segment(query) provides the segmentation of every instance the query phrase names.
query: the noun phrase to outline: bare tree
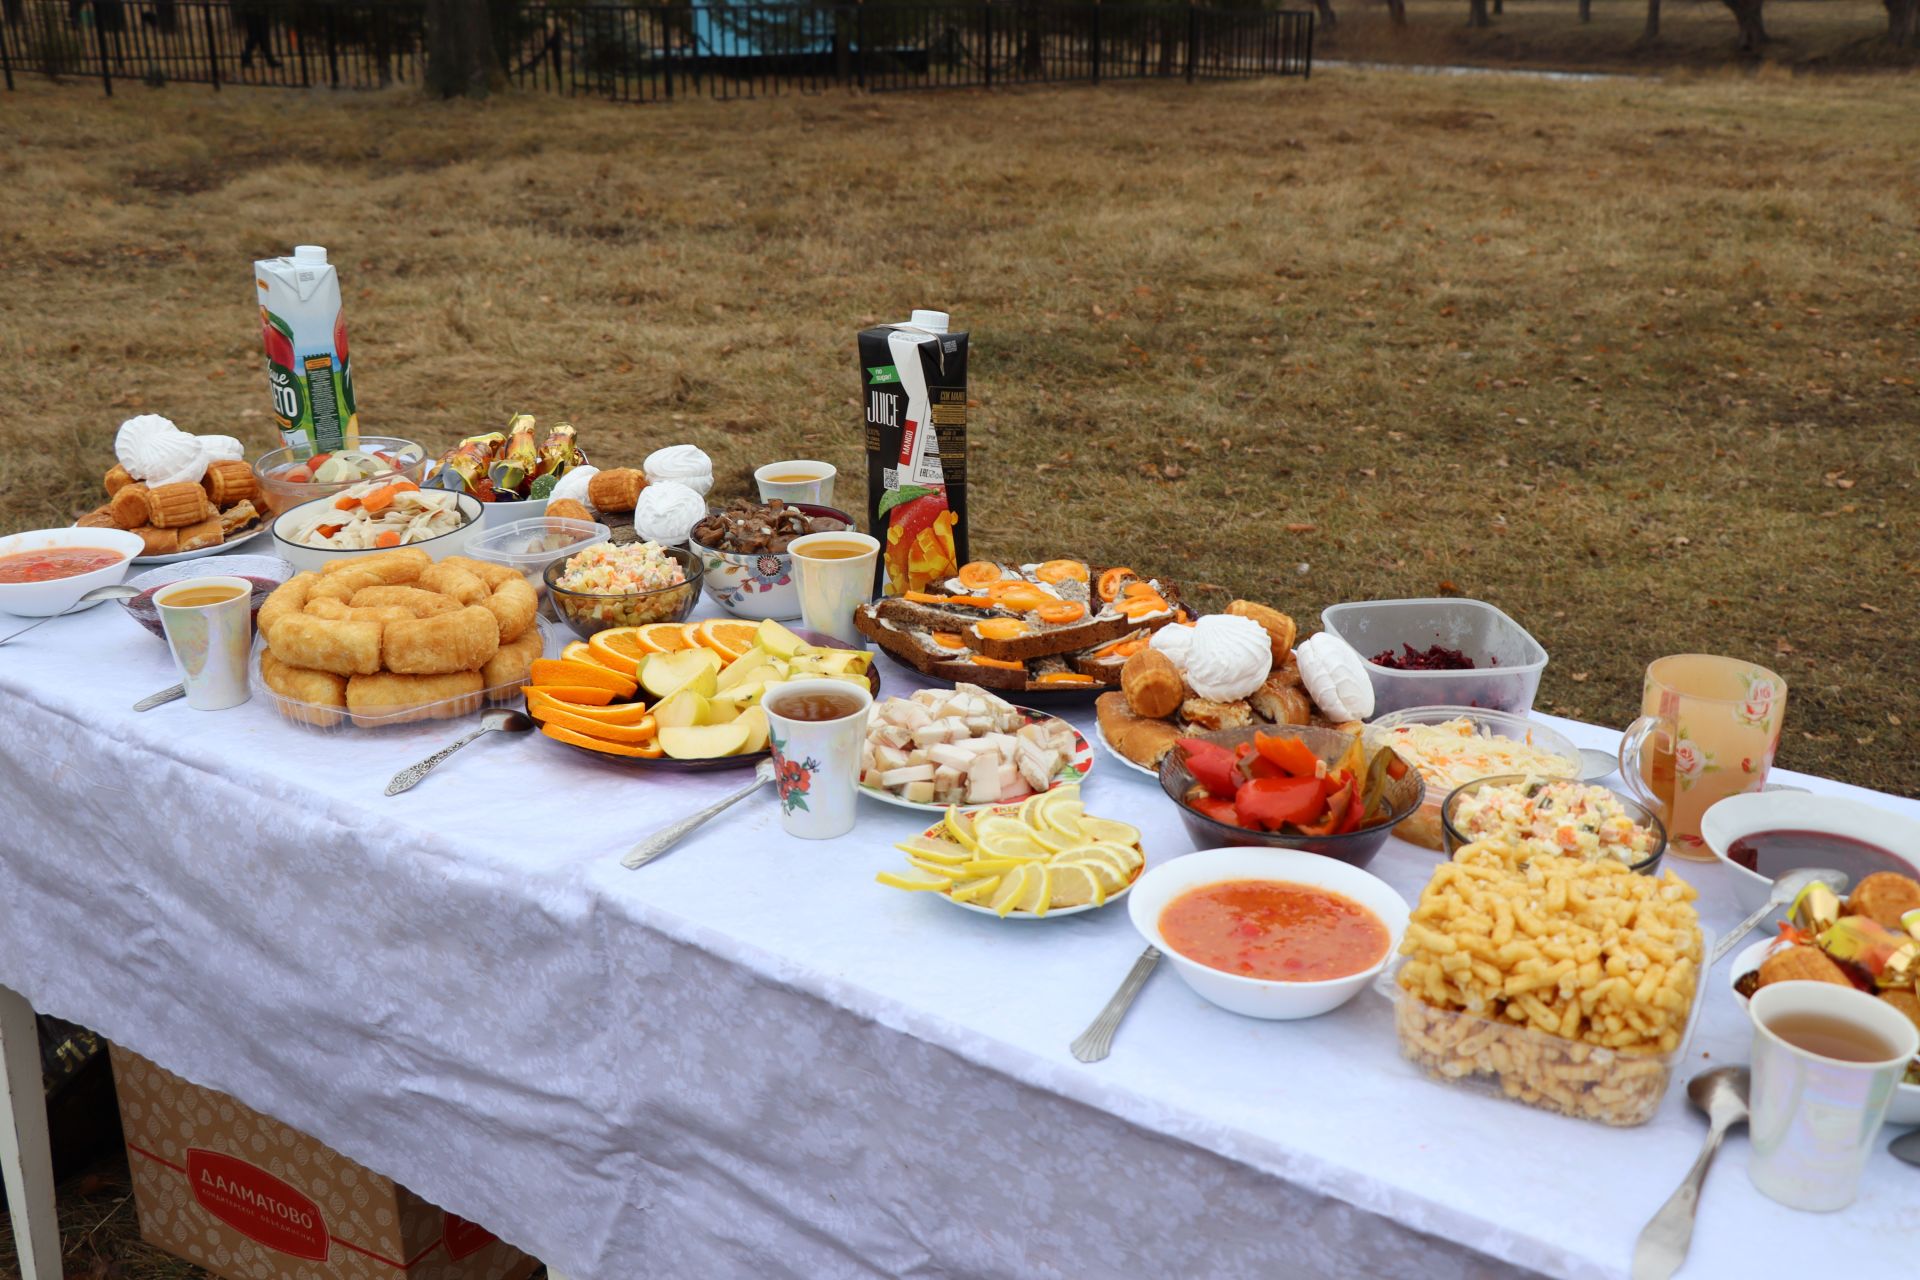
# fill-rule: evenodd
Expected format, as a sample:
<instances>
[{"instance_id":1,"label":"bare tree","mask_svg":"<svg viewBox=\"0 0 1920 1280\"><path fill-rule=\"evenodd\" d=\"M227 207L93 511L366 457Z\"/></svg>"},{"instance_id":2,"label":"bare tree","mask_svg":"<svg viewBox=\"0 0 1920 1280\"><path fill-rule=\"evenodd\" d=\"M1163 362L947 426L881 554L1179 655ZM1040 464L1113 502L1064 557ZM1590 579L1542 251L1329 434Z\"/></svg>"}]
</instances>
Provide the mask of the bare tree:
<instances>
[{"instance_id":1,"label":"bare tree","mask_svg":"<svg viewBox=\"0 0 1920 1280\"><path fill-rule=\"evenodd\" d=\"M1888 41L1897 48L1903 48L1916 43L1916 9L1920 7L1915 0L1884 0L1888 15Z\"/></svg>"},{"instance_id":2,"label":"bare tree","mask_svg":"<svg viewBox=\"0 0 1920 1280\"><path fill-rule=\"evenodd\" d=\"M1491 25L1487 0L1469 0L1470 7L1469 18L1469 26L1475 28L1485 28Z\"/></svg>"},{"instance_id":3,"label":"bare tree","mask_svg":"<svg viewBox=\"0 0 1920 1280\"><path fill-rule=\"evenodd\" d=\"M1740 36L1740 51L1748 53L1757 53L1769 38L1764 28L1762 17L1762 0L1723 0L1736 18Z\"/></svg>"},{"instance_id":4,"label":"bare tree","mask_svg":"<svg viewBox=\"0 0 1920 1280\"><path fill-rule=\"evenodd\" d=\"M442 97L485 97L490 90L495 68L490 17L486 0L426 0L427 85L431 91Z\"/></svg>"},{"instance_id":5,"label":"bare tree","mask_svg":"<svg viewBox=\"0 0 1920 1280\"><path fill-rule=\"evenodd\" d=\"M1658 40L1660 32L1661 8L1661 0L1647 0L1647 14L1642 39L1643 43L1650 44Z\"/></svg>"},{"instance_id":6,"label":"bare tree","mask_svg":"<svg viewBox=\"0 0 1920 1280\"><path fill-rule=\"evenodd\" d=\"M1386 0L1392 24L1397 27L1403 27L1407 25L1405 0Z\"/></svg>"},{"instance_id":7,"label":"bare tree","mask_svg":"<svg viewBox=\"0 0 1920 1280\"><path fill-rule=\"evenodd\" d=\"M1315 0L1318 24L1325 29L1331 29L1337 25L1337 18L1330 0Z\"/></svg>"}]
</instances>

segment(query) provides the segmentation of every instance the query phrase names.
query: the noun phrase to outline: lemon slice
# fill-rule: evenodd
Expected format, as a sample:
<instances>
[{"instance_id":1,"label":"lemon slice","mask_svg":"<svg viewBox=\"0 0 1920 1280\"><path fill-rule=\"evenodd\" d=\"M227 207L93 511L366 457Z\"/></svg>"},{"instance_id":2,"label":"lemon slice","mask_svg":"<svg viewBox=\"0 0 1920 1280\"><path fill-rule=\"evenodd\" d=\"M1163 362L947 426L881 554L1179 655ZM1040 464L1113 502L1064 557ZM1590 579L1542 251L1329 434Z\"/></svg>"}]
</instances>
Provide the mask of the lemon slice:
<instances>
[{"instance_id":1,"label":"lemon slice","mask_svg":"<svg viewBox=\"0 0 1920 1280\"><path fill-rule=\"evenodd\" d=\"M888 886L911 891L946 891L954 887L951 879L926 872L897 873L884 871L876 875L877 881Z\"/></svg>"},{"instance_id":2,"label":"lemon slice","mask_svg":"<svg viewBox=\"0 0 1920 1280\"><path fill-rule=\"evenodd\" d=\"M1082 816L1078 825L1081 835L1090 841L1113 843L1125 846L1138 846L1141 842L1141 833L1134 827L1121 821L1091 816Z\"/></svg>"},{"instance_id":3,"label":"lemon slice","mask_svg":"<svg viewBox=\"0 0 1920 1280\"><path fill-rule=\"evenodd\" d=\"M943 825L952 838L965 849L973 850L978 847L973 835L971 822L953 805L949 805L944 816Z\"/></svg>"},{"instance_id":4,"label":"lemon slice","mask_svg":"<svg viewBox=\"0 0 1920 1280\"><path fill-rule=\"evenodd\" d=\"M956 873L966 875L998 875L1008 873L1019 867L1036 863L1038 859L1012 858L976 858L953 869Z\"/></svg>"},{"instance_id":5,"label":"lemon slice","mask_svg":"<svg viewBox=\"0 0 1920 1280\"><path fill-rule=\"evenodd\" d=\"M945 863L928 859L921 854L909 854L907 861L914 867L930 875L951 879L960 873L955 865Z\"/></svg>"},{"instance_id":6,"label":"lemon slice","mask_svg":"<svg viewBox=\"0 0 1920 1280\"><path fill-rule=\"evenodd\" d=\"M976 848L980 853L988 857L1038 860L1046 858L1051 851L1034 840L1031 830L1014 817L988 816L977 819L975 823Z\"/></svg>"},{"instance_id":7,"label":"lemon slice","mask_svg":"<svg viewBox=\"0 0 1920 1280\"><path fill-rule=\"evenodd\" d=\"M1033 826L1046 829L1070 837L1079 835L1079 820L1084 810L1077 785L1067 785L1034 798L1036 802L1031 817Z\"/></svg>"},{"instance_id":8,"label":"lemon slice","mask_svg":"<svg viewBox=\"0 0 1920 1280\"><path fill-rule=\"evenodd\" d=\"M1095 844L1076 850L1071 856L1071 861L1084 866L1099 869L1109 890L1119 887L1127 882L1131 875L1131 864L1116 847Z\"/></svg>"},{"instance_id":9,"label":"lemon slice","mask_svg":"<svg viewBox=\"0 0 1920 1280\"><path fill-rule=\"evenodd\" d=\"M1097 871L1077 862L1056 862L1050 865L1052 906L1058 908L1076 907L1089 904L1100 905L1104 902L1105 890L1101 876Z\"/></svg>"},{"instance_id":10,"label":"lemon slice","mask_svg":"<svg viewBox=\"0 0 1920 1280\"><path fill-rule=\"evenodd\" d=\"M1018 908L1032 913L1036 916L1045 916L1052 904L1052 874L1049 866L1042 864L1027 868L1029 874L1026 887L1017 904Z\"/></svg>"},{"instance_id":11,"label":"lemon slice","mask_svg":"<svg viewBox=\"0 0 1920 1280\"><path fill-rule=\"evenodd\" d=\"M957 865L967 862L974 854L968 849L952 842L921 836L896 844L895 848L915 859L944 864Z\"/></svg>"},{"instance_id":12,"label":"lemon slice","mask_svg":"<svg viewBox=\"0 0 1920 1280\"><path fill-rule=\"evenodd\" d=\"M952 889L950 895L953 900L961 902L974 902L985 896L993 893L1001 883L1001 876L988 876L960 884Z\"/></svg>"},{"instance_id":13,"label":"lemon slice","mask_svg":"<svg viewBox=\"0 0 1920 1280\"><path fill-rule=\"evenodd\" d=\"M1137 869L1144 864L1144 856L1140 849L1134 846L1108 842L1096 842L1085 847L1090 850L1101 850L1121 859L1128 871Z\"/></svg>"},{"instance_id":14,"label":"lemon slice","mask_svg":"<svg viewBox=\"0 0 1920 1280\"><path fill-rule=\"evenodd\" d=\"M993 894L989 904L1002 919L1011 913L1026 894L1028 883L1035 869L1030 865L1022 865L1001 879L1000 884Z\"/></svg>"}]
</instances>

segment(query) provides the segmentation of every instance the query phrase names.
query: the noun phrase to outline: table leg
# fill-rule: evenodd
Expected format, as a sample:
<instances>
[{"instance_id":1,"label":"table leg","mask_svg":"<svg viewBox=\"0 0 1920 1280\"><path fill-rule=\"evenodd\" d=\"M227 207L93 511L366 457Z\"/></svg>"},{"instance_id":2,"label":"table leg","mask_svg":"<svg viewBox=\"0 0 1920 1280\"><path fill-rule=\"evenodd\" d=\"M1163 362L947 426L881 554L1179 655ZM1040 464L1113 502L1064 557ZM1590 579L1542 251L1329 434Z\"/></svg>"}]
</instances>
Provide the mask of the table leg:
<instances>
[{"instance_id":1,"label":"table leg","mask_svg":"<svg viewBox=\"0 0 1920 1280\"><path fill-rule=\"evenodd\" d=\"M556 1271L549 1266L547 1269L547 1280L569 1280L566 1276Z\"/></svg>"},{"instance_id":2,"label":"table leg","mask_svg":"<svg viewBox=\"0 0 1920 1280\"><path fill-rule=\"evenodd\" d=\"M60 1280L62 1273L47 1119L34 1011L24 997L0 985L0 1168L8 1201L22 1280Z\"/></svg>"}]
</instances>

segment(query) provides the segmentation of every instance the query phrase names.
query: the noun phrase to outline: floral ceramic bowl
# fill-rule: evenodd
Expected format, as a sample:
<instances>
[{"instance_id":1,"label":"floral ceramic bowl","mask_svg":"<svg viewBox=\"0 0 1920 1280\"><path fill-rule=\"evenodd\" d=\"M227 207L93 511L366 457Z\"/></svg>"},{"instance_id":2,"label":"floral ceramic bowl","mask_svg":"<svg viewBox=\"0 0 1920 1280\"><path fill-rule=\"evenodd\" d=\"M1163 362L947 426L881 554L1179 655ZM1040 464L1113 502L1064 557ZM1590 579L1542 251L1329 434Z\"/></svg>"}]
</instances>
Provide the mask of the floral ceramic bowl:
<instances>
[{"instance_id":1,"label":"floral ceramic bowl","mask_svg":"<svg viewBox=\"0 0 1920 1280\"><path fill-rule=\"evenodd\" d=\"M801 606L791 555L784 552L734 552L706 546L695 539L689 544L703 565L703 582L707 595L734 616L752 620L772 619L786 621L801 617ZM839 519L850 529L856 527L852 517L844 511L821 505L796 503L791 506L811 516Z\"/></svg>"}]
</instances>

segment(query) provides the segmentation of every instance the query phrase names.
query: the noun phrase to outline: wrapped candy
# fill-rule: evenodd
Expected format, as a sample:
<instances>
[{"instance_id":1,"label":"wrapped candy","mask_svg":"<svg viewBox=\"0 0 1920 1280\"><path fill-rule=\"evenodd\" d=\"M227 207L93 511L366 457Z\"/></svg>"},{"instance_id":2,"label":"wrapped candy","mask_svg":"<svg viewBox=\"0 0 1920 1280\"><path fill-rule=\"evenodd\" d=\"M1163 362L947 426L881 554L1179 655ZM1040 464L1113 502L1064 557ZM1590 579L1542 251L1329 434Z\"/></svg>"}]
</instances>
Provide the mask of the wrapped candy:
<instances>
[{"instance_id":1,"label":"wrapped candy","mask_svg":"<svg viewBox=\"0 0 1920 1280\"><path fill-rule=\"evenodd\" d=\"M539 447L537 477L562 476L585 460L578 447L576 430L570 423L557 423Z\"/></svg>"},{"instance_id":2,"label":"wrapped candy","mask_svg":"<svg viewBox=\"0 0 1920 1280\"><path fill-rule=\"evenodd\" d=\"M442 457L424 484L428 487L468 494L484 502L495 501L495 490L488 473L489 464L505 438L503 433L495 432L466 439Z\"/></svg>"},{"instance_id":3,"label":"wrapped candy","mask_svg":"<svg viewBox=\"0 0 1920 1280\"><path fill-rule=\"evenodd\" d=\"M1788 913L1791 922L1810 936L1821 935L1842 917L1841 900L1832 887L1825 882L1817 880L1809 883L1795 898Z\"/></svg>"},{"instance_id":4,"label":"wrapped candy","mask_svg":"<svg viewBox=\"0 0 1920 1280\"><path fill-rule=\"evenodd\" d=\"M1837 920L1819 935L1818 944L1833 960L1855 966L1867 975L1879 989L1913 986L1920 973L1920 943L1905 935L1888 929L1866 916L1847 916Z\"/></svg>"},{"instance_id":5,"label":"wrapped candy","mask_svg":"<svg viewBox=\"0 0 1920 1280\"><path fill-rule=\"evenodd\" d=\"M504 452L489 465L488 473L498 500L516 500L525 498L540 462L535 436L535 419L530 415L520 414L514 416L508 424Z\"/></svg>"}]
</instances>

